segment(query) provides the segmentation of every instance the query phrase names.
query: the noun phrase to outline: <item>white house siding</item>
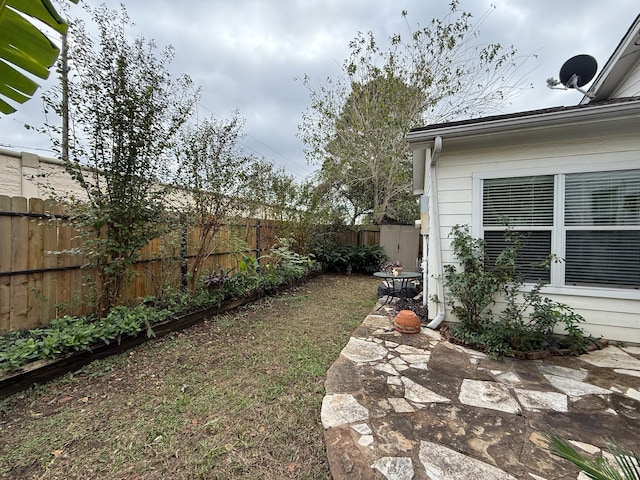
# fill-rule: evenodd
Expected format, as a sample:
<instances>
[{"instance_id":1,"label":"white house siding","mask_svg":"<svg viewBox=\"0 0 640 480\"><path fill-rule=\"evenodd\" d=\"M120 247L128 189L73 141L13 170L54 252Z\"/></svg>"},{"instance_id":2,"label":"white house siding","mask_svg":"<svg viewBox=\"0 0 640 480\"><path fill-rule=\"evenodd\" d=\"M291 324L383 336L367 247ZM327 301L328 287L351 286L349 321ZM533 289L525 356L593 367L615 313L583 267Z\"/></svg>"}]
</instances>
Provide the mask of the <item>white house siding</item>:
<instances>
[{"instance_id":1,"label":"white house siding","mask_svg":"<svg viewBox=\"0 0 640 480\"><path fill-rule=\"evenodd\" d=\"M599 127L572 131L572 127L534 132L510 138L497 135L489 138L457 140L450 143L443 137L443 146L437 165L437 180L439 203L440 233L444 265L454 261L449 235L454 225L465 224L471 226L473 236L480 236L481 179L487 177L563 173L617 169L640 168L640 134L626 135L613 128L601 125ZM545 294L560 302L568 304L587 319L586 330L593 335L621 341L640 342L640 290L627 290L562 287L548 289ZM430 255L428 268L431 275L435 273L434 255ZM428 292L436 292L435 280L430 278ZM433 234L430 236L429 252L434 252ZM430 303L429 312L437 312L437 305ZM447 320L455 320L450 311L447 311Z\"/></svg>"},{"instance_id":2,"label":"white house siding","mask_svg":"<svg viewBox=\"0 0 640 480\"><path fill-rule=\"evenodd\" d=\"M612 93L612 98L621 98L639 96L640 94L640 59L632 69L629 75L623 80L618 88Z\"/></svg>"}]
</instances>

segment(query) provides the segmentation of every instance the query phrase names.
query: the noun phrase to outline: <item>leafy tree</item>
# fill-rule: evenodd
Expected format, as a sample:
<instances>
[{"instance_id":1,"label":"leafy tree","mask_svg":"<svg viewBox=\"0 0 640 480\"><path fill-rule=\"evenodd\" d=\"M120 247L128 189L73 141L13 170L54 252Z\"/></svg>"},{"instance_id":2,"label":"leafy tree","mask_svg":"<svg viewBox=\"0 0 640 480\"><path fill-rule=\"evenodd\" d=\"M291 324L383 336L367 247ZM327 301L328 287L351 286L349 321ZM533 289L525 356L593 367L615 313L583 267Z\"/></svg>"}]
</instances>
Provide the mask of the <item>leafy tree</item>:
<instances>
[{"instance_id":1,"label":"leafy tree","mask_svg":"<svg viewBox=\"0 0 640 480\"><path fill-rule=\"evenodd\" d=\"M336 122L335 134L326 147L328 155L322 164L321 175L350 205L352 225L364 214L377 225L387 217L411 222L417 217L417 205L412 192L405 186L411 183L411 170L405 167L409 162L398 161L409 154L404 142L398 142L398 134L416 121L404 116L417 114L416 102L421 102L422 96L420 91L407 85L392 72L380 73L366 84L354 83L350 94ZM408 203L411 208L402 208Z\"/></svg>"},{"instance_id":2,"label":"leafy tree","mask_svg":"<svg viewBox=\"0 0 640 480\"><path fill-rule=\"evenodd\" d=\"M343 206L336 202L336 197L330 187L318 183L316 178L300 184L291 176L265 159L261 159L248 166L247 191L245 195L247 213L253 216L279 220L277 236L288 242L288 246L299 253L308 253L319 243L324 243L324 238L333 233L333 226L342 226L345 213Z\"/></svg>"},{"instance_id":3,"label":"leafy tree","mask_svg":"<svg viewBox=\"0 0 640 480\"><path fill-rule=\"evenodd\" d=\"M98 273L95 302L98 315L102 316L118 301L123 287L133 274L131 267L139 255L139 250L160 233L165 189L160 186L160 180L168 176L168 150L178 130L190 113L193 101L189 78L183 77L174 82L166 69L173 56L170 47L164 50L160 58L155 55L156 45L141 38L129 41L125 30L132 24L123 6L120 12L109 10L103 5L91 12L99 32L99 45L95 44L80 22L73 24L69 41L71 74L69 78L68 99L69 116L74 126L68 146L68 159L63 155L66 170L83 189L84 198L72 199L74 216L79 231L85 233L80 249ZM64 105L61 91L55 90L47 97L47 105L61 115ZM54 144L59 150L63 145L63 140L55 139ZM52 124L48 128L59 134L60 128Z\"/></svg>"},{"instance_id":4,"label":"leafy tree","mask_svg":"<svg viewBox=\"0 0 640 480\"><path fill-rule=\"evenodd\" d=\"M282 168L277 168L269 161L263 158L254 160L247 168L247 191L245 195L245 203L251 215L263 218L268 218L283 221L296 219L296 211L299 205L299 186L295 179Z\"/></svg>"},{"instance_id":5,"label":"leafy tree","mask_svg":"<svg viewBox=\"0 0 640 480\"><path fill-rule=\"evenodd\" d=\"M190 223L197 227L198 236L193 260L190 265L189 279L191 291L195 291L205 260L215 252L216 235L231 216L239 214L244 207L243 196L247 189L248 172L247 167L254 160L242 152L239 146L244 122L236 111L230 120L207 119L193 127L184 129L176 154L179 166L176 182L190 200L186 208L186 215Z\"/></svg>"},{"instance_id":6,"label":"leafy tree","mask_svg":"<svg viewBox=\"0 0 640 480\"><path fill-rule=\"evenodd\" d=\"M26 72L42 79L48 78L51 68L58 57L60 50L34 23L31 19L39 21L61 34L66 33L68 25L58 14L49 0L3 0L0 4L0 80L0 112L6 114L14 113L16 109L5 100L23 103L32 97L39 85L23 72ZM70 0L75 4L79 0Z\"/></svg>"},{"instance_id":7,"label":"leafy tree","mask_svg":"<svg viewBox=\"0 0 640 480\"><path fill-rule=\"evenodd\" d=\"M305 152L310 163L322 164L322 181L341 197L351 212L351 221L367 214L373 223L382 223L386 217L414 220L417 207L411 200L411 179L410 151L404 137L409 129L423 124L471 117L498 110L519 90L514 78L520 61L513 47L504 48L499 44L476 45L480 32L472 22L471 14L458 11L458 1L450 3L450 13L443 19L435 19L427 26L410 33L408 40L397 34L391 36L387 49L379 44L372 32L360 33L350 43L350 56L344 61L340 79L327 79L327 84L316 89L307 75L302 80L310 92L311 105L304 114L299 133L307 147Z\"/></svg>"},{"instance_id":8,"label":"leafy tree","mask_svg":"<svg viewBox=\"0 0 640 480\"><path fill-rule=\"evenodd\" d=\"M332 185L321 180L320 172L318 171L311 180L305 183L302 187L301 197L305 212L308 212L318 219L315 223L327 225L343 226L345 217L346 219L349 215L348 207L337 195Z\"/></svg>"}]
</instances>

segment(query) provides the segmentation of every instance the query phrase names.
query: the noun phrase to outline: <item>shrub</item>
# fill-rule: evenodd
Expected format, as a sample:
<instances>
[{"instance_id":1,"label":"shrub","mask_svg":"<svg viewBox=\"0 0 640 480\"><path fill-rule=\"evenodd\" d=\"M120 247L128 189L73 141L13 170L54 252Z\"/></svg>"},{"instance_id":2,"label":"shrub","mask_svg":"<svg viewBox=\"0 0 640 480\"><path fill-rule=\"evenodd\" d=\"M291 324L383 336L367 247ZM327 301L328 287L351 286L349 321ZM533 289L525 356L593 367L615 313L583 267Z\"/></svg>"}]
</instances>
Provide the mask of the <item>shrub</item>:
<instances>
[{"instance_id":1,"label":"shrub","mask_svg":"<svg viewBox=\"0 0 640 480\"><path fill-rule=\"evenodd\" d=\"M453 264L444 265L445 279L445 285L449 293L447 303L461 323L464 330L479 333L483 331L491 320L491 312L488 308L495 304L495 297L514 276L515 262L518 252L518 246L514 245L500 254L492 266L486 253L484 240L471 237L468 226L455 225L452 230L452 246L454 250L454 255L461 268L460 272Z\"/></svg>"},{"instance_id":2,"label":"shrub","mask_svg":"<svg viewBox=\"0 0 640 480\"><path fill-rule=\"evenodd\" d=\"M373 273L380 270L382 263L388 259L388 258L383 249L378 245L362 245L355 247L355 251L352 257L352 263L353 271L363 273Z\"/></svg>"},{"instance_id":3,"label":"shrub","mask_svg":"<svg viewBox=\"0 0 640 480\"><path fill-rule=\"evenodd\" d=\"M220 304L226 299L242 297L254 293L266 292L289 280L300 278L312 269L313 263L310 258L290 251L285 247L277 247L268 258L276 263L260 266L255 258L247 257L241 261L237 272L231 275L229 271L221 269L211 274L203 280L202 287L190 295L185 292L175 292L161 299L148 298L142 303L133 307L125 306L115 306L102 319L95 316L75 317L67 316L53 320L49 326L26 331L13 332L0 337L0 371L13 371L30 362L41 359L52 359L70 352L88 350L97 345L118 342L125 336L135 336L143 332L150 337L154 336L153 325L194 309Z\"/></svg>"},{"instance_id":4,"label":"shrub","mask_svg":"<svg viewBox=\"0 0 640 480\"><path fill-rule=\"evenodd\" d=\"M540 294L540 290L545 284L541 282L537 283L529 292L522 294L522 301L518 300L518 293L524 285L521 281L516 281L506 287L506 295L507 305L493 326L503 331L503 338L508 350L525 352L537 350L548 350L557 353L564 345L575 355L586 352L589 345L596 341L587 338L582 330L578 325L585 322L583 317L573 311L568 305L557 302ZM554 334L554 329L559 324L563 325L567 337L563 339Z\"/></svg>"},{"instance_id":5,"label":"shrub","mask_svg":"<svg viewBox=\"0 0 640 480\"><path fill-rule=\"evenodd\" d=\"M445 265L445 284L449 294L447 302L461 323L451 325L451 333L458 340L468 345L481 349L494 357L511 356L524 352L539 350L559 352L561 347L565 347L574 355L585 352L590 344L599 344L596 340L586 336L579 324L585 320L570 307L543 296L540 292L545 283L539 282L524 294L524 283L517 270L516 263L522 244L522 237L508 229L505 235L508 246L492 264L486 255L484 240L471 238L467 226L456 226L452 229L454 254L462 268L459 272L454 265ZM497 295L502 292L507 305L495 319L489 307L495 305ZM563 325L566 336L561 338L553 333L557 325Z\"/></svg>"},{"instance_id":6,"label":"shrub","mask_svg":"<svg viewBox=\"0 0 640 480\"><path fill-rule=\"evenodd\" d=\"M302 277L312 269L313 265L313 260L308 255L302 255L291 250L289 243L280 239L281 245L272 249L269 258L272 260L271 265L281 271L285 280L297 279Z\"/></svg>"},{"instance_id":7,"label":"shrub","mask_svg":"<svg viewBox=\"0 0 640 480\"><path fill-rule=\"evenodd\" d=\"M314 258L323 264L323 268L327 271L341 273L346 271L350 265L352 272L367 273L372 273L379 270L382 263L388 259L382 248L378 245L362 245L358 246L332 245L331 246L317 247L314 251Z\"/></svg>"}]
</instances>

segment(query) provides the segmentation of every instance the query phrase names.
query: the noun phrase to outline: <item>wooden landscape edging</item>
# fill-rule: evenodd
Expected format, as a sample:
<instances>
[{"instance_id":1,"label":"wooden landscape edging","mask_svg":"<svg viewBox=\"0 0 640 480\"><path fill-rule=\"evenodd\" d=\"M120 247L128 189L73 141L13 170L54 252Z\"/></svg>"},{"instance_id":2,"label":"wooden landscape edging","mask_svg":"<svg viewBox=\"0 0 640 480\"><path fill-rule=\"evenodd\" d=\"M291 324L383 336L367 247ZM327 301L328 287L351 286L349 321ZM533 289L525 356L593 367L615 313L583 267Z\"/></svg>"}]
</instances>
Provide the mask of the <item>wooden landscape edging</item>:
<instances>
[{"instance_id":1,"label":"wooden landscape edging","mask_svg":"<svg viewBox=\"0 0 640 480\"><path fill-rule=\"evenodd\" d=\"M0 400L35 385L48 382L70 372L76 371L95 360L118 354L151 340L142 330L135 336L123 337L119 343L105 344L99 344L90 350L74 352L53 360L39 360L25 365L18 371L5 374L0 373ZM155 338L159 338L173 332L186 329L212 316L235 310L268 295L256 293L246 297L231 300L220 305L215 305L177 317L176 319L164 321L153 326ZM313 271L301 279L278 286L273 293L279 293L293 287L301 285L307 281L320 275L320 271Z\"/></svg>"}]
</instances>

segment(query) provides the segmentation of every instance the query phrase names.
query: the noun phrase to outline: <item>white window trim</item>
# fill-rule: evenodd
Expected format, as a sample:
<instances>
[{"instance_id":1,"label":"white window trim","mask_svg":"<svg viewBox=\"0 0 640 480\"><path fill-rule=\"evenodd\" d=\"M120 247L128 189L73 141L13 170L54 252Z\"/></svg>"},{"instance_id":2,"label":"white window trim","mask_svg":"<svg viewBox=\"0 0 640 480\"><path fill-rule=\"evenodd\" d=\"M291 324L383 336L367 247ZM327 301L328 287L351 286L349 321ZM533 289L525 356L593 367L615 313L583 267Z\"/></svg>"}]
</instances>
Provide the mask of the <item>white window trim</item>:
<instances>
[{"instance_id":1,"label":"white window trim","mask_svg":"<svg viewBox=\"0 0 640 480\"><path fill-rule=\"evenodd\" d=\"M566 228L564 227L565 205L565 197L558 198L557 192L564 192L566 173L554 175L554 214L552 234L551 245L552 252L566 252ZM565 287L556 287L561 284L565 276L565 262L558 262L551 271L550 285L556 286L555 288L567 288ZM558 229L557 225L562 225L562 234L557 235Z\"/></svg>"},{"instance_id":2,"label":"white window trim","mask_svg":"<svg viewBox=\"0 0 640 480\"><path fill-rule=\"evenodd\" d=\"M472 212L471 233L473 237L478 238L482 235L482 224L483 196L482 181L486 179L544 175L555 175L555 192L564 191L565 175L577 173L638 169L638 161L623 161L616 162L615 166L589 165L582 168L573 168L553 166L521 169L481 171L472 173ZM551 269L551 283L542 289L542 293L573 296L618 299L640 300L640 290L570 286L563 286L559 285L564 276L564 262L561 262ZM554 201L554 227L552 231L551 247L553 252L565 251L565 232L567 228L564 224L564 198ZM563 225L563 235L556 235L557 225ZM525 291L530 289L533 285L525 285Z\"/></svg>"}]
</instances>

